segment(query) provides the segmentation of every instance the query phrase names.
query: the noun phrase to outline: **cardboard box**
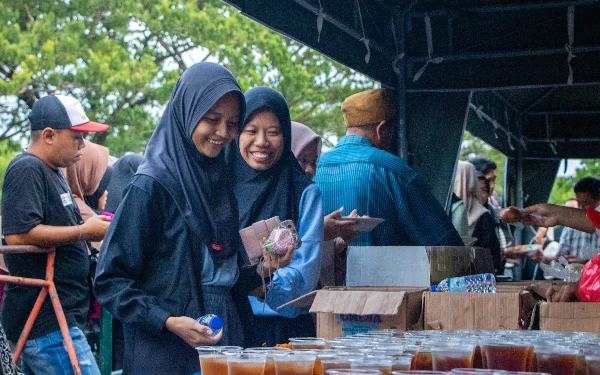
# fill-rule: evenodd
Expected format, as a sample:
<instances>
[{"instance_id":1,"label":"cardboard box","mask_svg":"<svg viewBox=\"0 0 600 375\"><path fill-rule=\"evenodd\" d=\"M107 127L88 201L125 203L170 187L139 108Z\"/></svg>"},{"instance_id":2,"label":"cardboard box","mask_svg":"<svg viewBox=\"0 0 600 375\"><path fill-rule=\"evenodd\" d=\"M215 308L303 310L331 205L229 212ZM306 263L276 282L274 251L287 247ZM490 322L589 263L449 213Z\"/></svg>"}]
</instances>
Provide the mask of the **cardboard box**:
<instances>
[{"instance_id":1,"label":"cardboard box","mask_svg":"<svg viewBox=\"0 0 600 375\"><path fill-rule=\"evenodd\" d=\"M424 296L424 329L460 330L521 329L530 329L533 322L533 318L536 308L538 296L527 285L513 285L507 284L497 284L497 293L460 293L426 292Z\"/></svg>"},{"instance_id":2,"label":"cardboard box","mask_svg":"<svg viewBox=\"0 0 600 375\"><path fill-rule=\"evenodd\" d=\"M550 303L545 302L540 305L539 321L540 321L540 330L571 332L585 332L600 333L600 303L578 302Z\"/></svg>"},{"instance_id":3,"label":"cardboard box","mask_svg":"<svg viewBox=\"0 0 600 375\"><path fill-rule=\"evenodd\" d=\"M348 250L346 286L415 286L428 287L432 284L436 284L445 278L480 273L494 272L494 267L489 249L470 247L436 247L414 246L378 246L366 247L350 246Z\"/></svg>"},{"instance_id":4,"label":"cardboard box","mask_svg":"<svg viewBox=\"0 0 600 375\"><path fill-rule=\"evenodd\" d=\"M301 307L311 306L309 311L317 314L317 337L332 339L336 337L364 332L376 329L383 329L418 330L423 329L422 316L422 295L428 289L413 287L379 287L371 288L363 287L351 288L329 287L308 294L288 303Z\"/></svg>"}]
</instances>

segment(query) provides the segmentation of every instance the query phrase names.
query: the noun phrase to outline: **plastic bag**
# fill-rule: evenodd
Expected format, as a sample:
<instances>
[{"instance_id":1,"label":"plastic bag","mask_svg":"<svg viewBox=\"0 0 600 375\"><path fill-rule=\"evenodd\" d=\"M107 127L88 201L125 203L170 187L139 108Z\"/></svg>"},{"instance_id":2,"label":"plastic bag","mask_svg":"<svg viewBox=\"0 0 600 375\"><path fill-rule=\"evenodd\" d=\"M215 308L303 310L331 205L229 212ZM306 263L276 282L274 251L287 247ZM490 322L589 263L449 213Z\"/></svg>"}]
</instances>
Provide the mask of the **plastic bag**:
<instances>
[{"instance_id":1,"label":"plastic bag","mask_svg":"<svg viewBox=\"0 0 600 375\"><path fill-rule=\"evenodd\" d=\"M600 255L597 255L584 265L579 284L579 299L583 302L600 302Z\"/></svg>"},{"instance_id":2,"label":"plastic bag","mask_svg":"<svg viewBox=\"0 0 600 375\"><path fill-rule=\"evenodd\" d=\"M300 247L301 241L293 221L287 220L282 222L275 228L271 232L263 247L268 252L272 252L280 256L285 255L290 247L295 250Z\"/></svg>"}]
</instances>

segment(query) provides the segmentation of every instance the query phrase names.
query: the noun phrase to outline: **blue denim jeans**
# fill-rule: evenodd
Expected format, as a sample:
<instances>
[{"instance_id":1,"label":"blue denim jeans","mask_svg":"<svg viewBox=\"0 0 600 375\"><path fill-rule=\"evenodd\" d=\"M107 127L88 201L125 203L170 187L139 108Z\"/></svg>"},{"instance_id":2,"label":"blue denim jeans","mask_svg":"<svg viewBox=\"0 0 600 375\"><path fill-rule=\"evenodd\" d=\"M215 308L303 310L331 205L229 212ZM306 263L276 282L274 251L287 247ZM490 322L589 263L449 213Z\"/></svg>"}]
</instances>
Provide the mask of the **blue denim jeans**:
<instances>
[{"instance_id":1,"label":"blue denim jeans","mask_svg":"<svg viewBox=\"0 0 600 375\"><path fill-rule=\"evenodd\" d=\"M21 356L21 367L25 375L60 374L74 374L63 339L62 335L60 331L56 331L41 337L27 341ZM78 328L72 326L69 331L79 363L82 374L87 375L100 375L100 371L94 358L89 345L83 332Z\"/></svg>"}]
</instances>

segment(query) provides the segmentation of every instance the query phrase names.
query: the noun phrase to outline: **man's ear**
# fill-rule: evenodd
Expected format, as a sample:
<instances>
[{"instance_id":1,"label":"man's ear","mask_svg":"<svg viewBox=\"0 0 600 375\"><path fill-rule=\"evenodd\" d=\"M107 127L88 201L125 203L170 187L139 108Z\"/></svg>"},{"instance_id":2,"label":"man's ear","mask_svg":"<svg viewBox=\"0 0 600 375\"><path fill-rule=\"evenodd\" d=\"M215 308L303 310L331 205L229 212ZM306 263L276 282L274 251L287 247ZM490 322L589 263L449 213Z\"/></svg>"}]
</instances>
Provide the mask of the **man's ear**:
<instances>
[{"instance_id":1,"label":"man's ear","mask_svg":"<svg viewBox=\"0 0 600 375\"><path fill-rule=\"evenodd\" d=\"M52 144L54 141L56 134L57 136L57 132L54 128L47 127L42 130L40 139L44 141L44 142L48 144Z\"/></svg>"},{"instance_id":2,"label":"man's ear","mask_svg":"<svg viewBox=\"0 0 600 375\"><path fill-rule=\"evenodd\" d=\"M375 132L380 141L385 139L390 135L386 134L387 130L387 126L388 126L387 120L384 120L377 124L375 128Z\"/></svg>"}]
</instances>

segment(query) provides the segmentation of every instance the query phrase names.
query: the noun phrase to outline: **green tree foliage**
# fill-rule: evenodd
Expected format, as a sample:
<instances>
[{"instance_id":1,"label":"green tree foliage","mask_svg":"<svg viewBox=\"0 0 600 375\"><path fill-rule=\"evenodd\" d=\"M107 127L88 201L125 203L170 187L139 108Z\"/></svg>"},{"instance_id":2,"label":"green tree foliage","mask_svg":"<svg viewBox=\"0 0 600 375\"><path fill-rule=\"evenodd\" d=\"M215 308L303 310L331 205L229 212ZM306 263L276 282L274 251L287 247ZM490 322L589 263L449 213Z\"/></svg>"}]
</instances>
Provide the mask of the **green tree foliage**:
<instances>
[{"instance_id":1,"label":"green tree foliage","mask_svg":"<svg viewBox=\"0 0 600 375\"><path fill-rule=\"evenodd\" d=\"M4 142L0 142L0 193L1 195L3 183L7 167L10 162L19 152L19 144L11 140L8 140Z\"/></svg>"},{"instance_id":2,"label":"green tree foliage","mask_svg":"<svg viewBox=\"0 0 600 375\"><path fill-rule=\"evenodd\" d=\"M141 151L149 138L180 74L192 63L205 60L220 62L231 70L245 90L258 85L270 86L282 92L290 104L293 119L304 123L323 135L330 133L343 134L344 128L339 106L342 100L353 93L374 86L374 82L298 43L288 39L246 18L220 0L47 0L0 0L0 98L0 141L25 135L27 128L26 115L36 99L51 92L73 95L81 100L90 118L111 124L110 133L94 135L94 141L108 146L116 156L128 151Z\"/></svg>"},{"instance_id":3,"label":"green tree foliage","mask_svg":"<svg viewBox=\"0 0 600 375\"><path fill-rule=\"evenodd\" d=\"M576 172L575 176L565 177L557 177L554 184L550 199L550 203L562 205L570 198L574 197L573 187L577 181L584 177L593 176L600 177L600 159L581 160L581 166L577 167L575 171Z\"/></svg>"}]
</instances>

